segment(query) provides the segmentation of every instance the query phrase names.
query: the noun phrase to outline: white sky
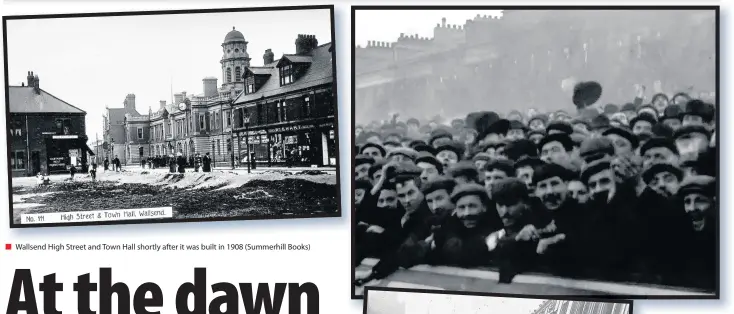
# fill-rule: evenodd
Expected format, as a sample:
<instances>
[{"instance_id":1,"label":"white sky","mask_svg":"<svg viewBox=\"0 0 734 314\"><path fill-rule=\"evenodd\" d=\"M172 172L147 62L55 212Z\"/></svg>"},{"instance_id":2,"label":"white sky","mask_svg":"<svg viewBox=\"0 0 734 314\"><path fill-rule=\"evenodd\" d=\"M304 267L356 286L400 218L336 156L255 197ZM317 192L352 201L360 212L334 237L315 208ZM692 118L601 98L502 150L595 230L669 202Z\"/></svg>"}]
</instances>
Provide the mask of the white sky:
<instances>
[{"instance_id":1,"label":"white sky","mask_svg":"<svg viewBox=\"0 0 734 314\"><path fill-rule=\"evenodd\" d=\"M441 19L445 16L447 24L465 25L467 19L473 19L477 14L486 15L501 16L501 10L357 10L355 14L355 44L364 47L368 41L373 41L395 42L402 32L408 35L413 35L417 34L421 37L427 37L432 38L434 28L437 24L441 23Z\"/></svg>"},{"instance_id":2,"label":"white sky","mask_svg":"<svg viewBox=\"0 0 734 314\"><path fill-rule=\"evenodd\" d=\"M368 293L368 313L385 314L493 314L501 313L512 314L529 314L545 300L541 299L533 299L498 297L443 294L385 291L379 291L373 290ZM401 302L405 302L407 311L403 310Z\"/></svg>"},{"instance_id":3,"label":"white sky","mask_svg":"<svg viewBox=\"0 0 734 314\"><path fill-rule=\"evenodd\" d=\"M209 76L218 77L218 84L222 84L220 60L222 56L222 43L226 34L234 27L243 34L248 43L248 51L253 66L262 65L265 49L272 49L276 59L285 53L295 53L295 41L298 34L315 34L319 44L331 42L331 22L329 9L309 10L159 15L20 20L7 20L9 85L19 85L26 81L27 71L32 71L39 76L41 88L67 102L87 112L86 125L87 134L92 142L97 132L102 138L102 118L106 105L112 108L121 108L126 95L130 93L136 94L136 109L142 114L147 114L149 105L156 111L160 99L171 103L171 83L174 93L186 90L187 94L203 93L202 78Z\"/></svg>"}]
</instances>

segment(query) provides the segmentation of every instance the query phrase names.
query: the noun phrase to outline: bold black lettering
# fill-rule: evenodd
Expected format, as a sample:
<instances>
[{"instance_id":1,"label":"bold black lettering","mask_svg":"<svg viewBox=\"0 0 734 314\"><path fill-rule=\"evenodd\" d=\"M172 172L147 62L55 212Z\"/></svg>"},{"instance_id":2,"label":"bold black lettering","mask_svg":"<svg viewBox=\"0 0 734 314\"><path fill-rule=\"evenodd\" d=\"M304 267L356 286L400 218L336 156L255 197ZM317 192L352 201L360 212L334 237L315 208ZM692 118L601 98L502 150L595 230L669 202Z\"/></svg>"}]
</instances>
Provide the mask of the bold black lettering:
<instances>
[{"instance_id":1,"label":"bold black lettering","mask_svg":"<svg viewBox=\"0 0 734 314\"><path fill-rule=\"evenodd\" d=\"M90 274L88 273L83 275L78 276L77 282L73 284L73 290L77 292L78 304L77 309L79 314L95 314L96 312L91 310L90 305L90 295L91 291L97 291L97 284L90 281Z\"/></svg>"},{"instance_id":2,"label":"bold black lettering","mask_svg":"<svg viewBox=\"0 0 734 314\"><path fill-rule=\"evenodd\" d=\"M111 268L100 268L100 282L99 286L100 292L99 299L100 297L100 305L99 310L100 314L112 314L112 307L111 302L113 293L117 294L117 303L118 305L116 313L121 314L130 314L130 296L129 289L125 283L118 282L113 285L111 283Z\"/></svg>"},{"instance_id":3,"label":"bold black lettering","mask_svg":"<svg viewBox=\"0 0 734 314\"><path fill-rule=\"evenodd\" d=\"M43 292L44 298L44 314L60 314L63 312L56 310L56 292L63 291L63 283L56 283L56 274L55 273L48 275L44 276L44 280L39 286L39 290Z\"/></svg>"},{"instance_id":4,"label":"bold black lettering","mask_svg":"<svg viewBox=\"0 0 734 314\"><path fill-rule=\"evenodd\" d=\"M319 314L319 292L317 286L310 282L304 284L292 283L289 284L289 314L301 314L301 296L304 292L306 295L307 307L306 314Z\"/></svg>"},{"instance_id":5,"label":"bold black lettering","mask_svg":"<svg viewBox=\"0 0 734 314\"><path fill-rule=\"evenodd\" d=\"M178 314L188 314L201 313L206 310L206 268L195 268L194 275L194 283L188 282L185 283L180 286L177 292L176 299L176 308ZM189 294L194 294L194 309L190 310L187 303Z\"/></svg>"},{"instance_id":6,"label":"bold black lettering","mask_svg":"<svg viewBox=\"0 0 734 314\"><path fill-rule=\"evenodd\" d=\"M229 283L217 283L212 286L212 292L214 293L222 291L225 294L215 298L210 302L209 309L209 314L238 314L238 293L237 288L233 285ZM222 304L226 306L226 310L222 312L221 308Z\"/></svg>"},{"instance_id":7,"label":"bold black lettering","mask_svg":"<svg viewBox=\"0 0 734 314\"><path fill-rule=\"evenodd\" d=\"M269 289L269 285L266 283L262 283L258 284L258 290L256 294L256 300L253 300L252 288L252 284L248 283L240 283L239 286L241 291L244 308L246 313L260 313L264 302L265 314L275 314L279 313L284 298L285 290L287 285L284 283L276 283L275 290L275 302L272 303Z\"/></svg>"},{"instance_id":8,"label":"bold black lettering","mask_svg":"<svg viewBox=\"0 0 734 314\"><path fill-rule=\"evenodd\" d=\"M160 314L160 311L152 312L148 311L147 307L161 307L163 304L163 299L162 292L160 288L157 284L150 282L146 282L138 287L134 295L133 306L136 314ZM151 292L151 298L146 298L147 292Z\"/></svg>"},{"instance_id":9,"label":"bold black lettering","mask_svg":"<svg viewBox=\"0 0 734 314\"><path fill-rule=\"evenodd\" d=\"M24 310L26 314L38 314L38 310L36 301L34 288L30 269L16 269L15 271L6 313L9 314L16 314ZM24 298L24 301L21 301L21 290Z\"/></svg>"}]
</instances>

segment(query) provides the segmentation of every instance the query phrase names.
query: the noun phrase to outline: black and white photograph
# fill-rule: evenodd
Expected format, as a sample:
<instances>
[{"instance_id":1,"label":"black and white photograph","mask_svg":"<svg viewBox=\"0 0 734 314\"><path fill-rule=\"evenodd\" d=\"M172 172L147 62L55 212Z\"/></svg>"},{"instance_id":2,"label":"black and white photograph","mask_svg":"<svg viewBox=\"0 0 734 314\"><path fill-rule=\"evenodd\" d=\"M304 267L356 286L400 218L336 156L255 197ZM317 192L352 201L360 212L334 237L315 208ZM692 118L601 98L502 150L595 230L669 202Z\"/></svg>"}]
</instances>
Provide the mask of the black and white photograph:
<instances>
[{"instance_id":1,"label":"black and white photograph","mask_svg":"<svg viewBox=\"0 0 734 314\"><path fill-rule=\"evenodd\" d=\"M443 292L406 288L383 288L367 287L363 314L492 314L496 313L511 314L633 314L631 301L619 301L599 299L544 299L540 298L507 296L499 294L467 294L452 292Z\"/></svg>"},{"instance_id":2,"label":"black and white photograph","mask_svg":"<svg viewBox=\"0 0 734 314\"><path fill-rule=\"evenodd\" d=\"M353 110L352 183L352 298L362 299L365 287L411 286L424 289L545 296L599 296L630 299L719 299L719 155L717 134L719 115L719 6L537 6L511 7L357 6L352 10L352 106Z\"/></svg>"},{"instance_id":3,"label":"black and white photograph","mask_svg":"<svg viewBox=\"0 0 734 314\"><path fill-rule=\"evenodd\" d=\"M305 6L163 11L98 13L2 17L4 23L8 180L12 202L9 208L10 228L85 225L264 219L340 217L338 178L338 135L333 6Z\"/></svg>"}]
</instances>

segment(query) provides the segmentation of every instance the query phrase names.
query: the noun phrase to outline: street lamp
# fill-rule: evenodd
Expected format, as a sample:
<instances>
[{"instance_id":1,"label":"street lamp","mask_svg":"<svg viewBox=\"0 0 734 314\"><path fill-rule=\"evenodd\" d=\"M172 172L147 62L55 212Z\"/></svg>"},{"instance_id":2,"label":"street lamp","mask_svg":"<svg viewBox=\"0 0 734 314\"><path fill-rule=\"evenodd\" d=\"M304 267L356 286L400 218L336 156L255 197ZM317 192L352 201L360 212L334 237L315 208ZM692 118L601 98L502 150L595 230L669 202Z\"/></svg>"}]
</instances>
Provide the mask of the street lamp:
<instances>
[{"instance_id":1,"label":"street lamp","mask_svg":"<svg viewBox=\"0 0 734 314\"><path fill-rule=\"evenodd\" d=\"M245 137L246 141L247 161L247 168L248 174L251 173L251 169L252 156L250 155L249 146L249 131L250 115L247 111L243 111L243 121L245 125Z\"/></svg>"}]
</instances>

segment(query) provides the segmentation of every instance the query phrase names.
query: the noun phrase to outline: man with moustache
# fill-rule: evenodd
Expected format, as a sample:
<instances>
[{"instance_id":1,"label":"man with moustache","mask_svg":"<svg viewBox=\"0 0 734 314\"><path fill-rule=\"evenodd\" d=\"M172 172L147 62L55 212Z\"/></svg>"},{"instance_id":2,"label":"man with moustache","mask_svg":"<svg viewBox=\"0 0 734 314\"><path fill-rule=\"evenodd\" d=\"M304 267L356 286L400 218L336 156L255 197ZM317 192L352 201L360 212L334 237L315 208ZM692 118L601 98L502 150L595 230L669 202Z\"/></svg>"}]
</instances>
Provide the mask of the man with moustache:
<instances>
[{"instance_id":1,"label":"man with moustache","mask_svg":"<svg viewBox=\"0 0 734 314\"><path fill-rule=\"evenodd\" d=\"M580 163L572 159L571 156L574 149L574 143L568 134L562 133L556 133L545 136L538 145L540 152L540 159L547 163L555 163L571 169L576 169L580 168Z\"/></svg>"},{"instance_id":2,"label":"man with moustache","mask_svg":"<svg viewBox=\"0 0 734 314\"><path fill-rule=\"evenodd\" d=\"M590 193L590 199L586 204L584 210L588 216L584 219L577 241L573 241L573 251L576 258L569 260L577 267L586 275L596 279L621 280L630 279L629 275L640 268L642 247L640 240L644 234L641 230L640 220L635 212L637 197L634 185L618 183L611 159L603 158L588 164L581 174L581 178L588 188Z\"/></svg>"},{"instance_id":3,"label":"man with moustache","mask_svg":"<svg viewBox=\"0 0 734 314\"><path fill-rule=\"evenodd\" d=\"M463 267L473 267L485 265L490 261L491 256L485 240L492 233L500 229L502 225L497 212L487 206L491 204L482 186L474 183L469 183L456 186L451 196L450 202L455 205L454 214L446 218L440 228L434 231L431 237L426 241L430 248L426 261L431 264L448 265ZM444 197L443 190L440 194Z\"/></svg>"}]
</instances>

